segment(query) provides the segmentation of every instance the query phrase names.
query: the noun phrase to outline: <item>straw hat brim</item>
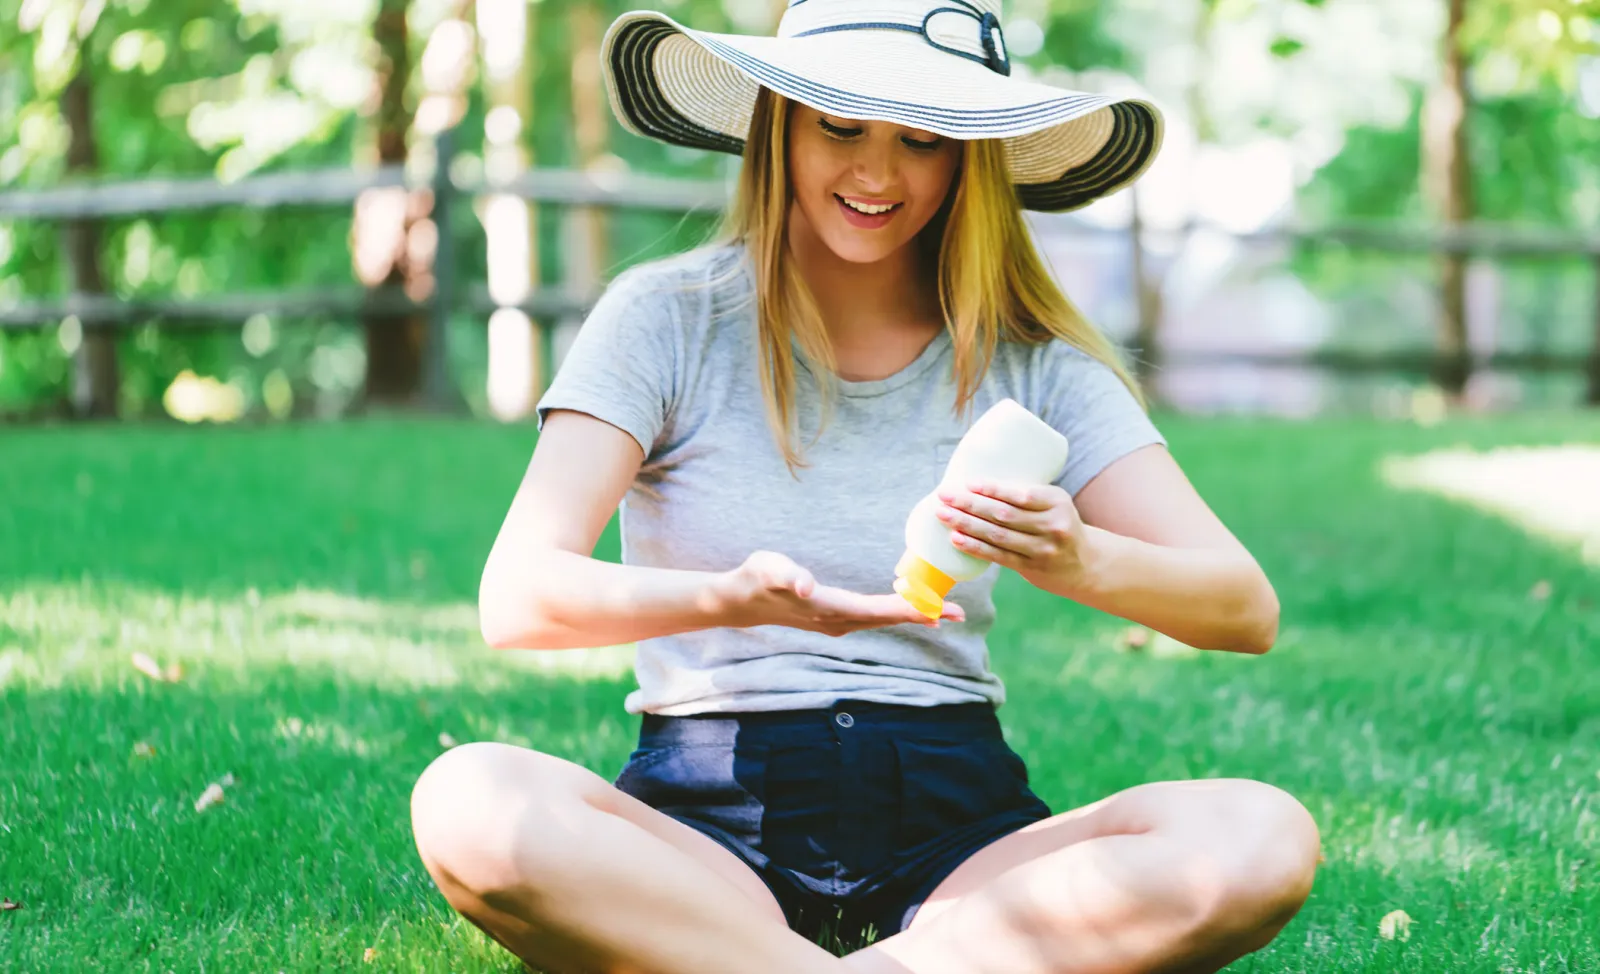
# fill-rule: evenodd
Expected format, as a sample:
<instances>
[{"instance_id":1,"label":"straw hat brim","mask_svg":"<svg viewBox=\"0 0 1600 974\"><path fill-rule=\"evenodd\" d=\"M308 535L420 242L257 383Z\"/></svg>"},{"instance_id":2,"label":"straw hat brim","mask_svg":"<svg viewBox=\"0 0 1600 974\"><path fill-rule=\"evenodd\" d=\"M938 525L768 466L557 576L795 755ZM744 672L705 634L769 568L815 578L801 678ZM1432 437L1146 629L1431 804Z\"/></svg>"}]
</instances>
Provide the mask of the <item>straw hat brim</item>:
<instances>
[{"instance_id":1,"label":"straw hat brim","mask_svg":"<svg viewBox=\"0 0 1600 974\"><path fill-rule=\"evenodd\" d=\"M1022 207L1055 212L1078 209L1133 182L1150 166L1164 136L1162 114L1148 102L1069 90L1004 76L981 64L939 52L918 35L899 31L842 31L798 37L747 36L694 31L655 11L636 11L622 15L609 28L602 44L602 67L611 104L622 124L634 133L673 144L741 154L759 86L823 111L849 118L889 121L959 139L1000 138Z\"/></svg>"}]
</instances>

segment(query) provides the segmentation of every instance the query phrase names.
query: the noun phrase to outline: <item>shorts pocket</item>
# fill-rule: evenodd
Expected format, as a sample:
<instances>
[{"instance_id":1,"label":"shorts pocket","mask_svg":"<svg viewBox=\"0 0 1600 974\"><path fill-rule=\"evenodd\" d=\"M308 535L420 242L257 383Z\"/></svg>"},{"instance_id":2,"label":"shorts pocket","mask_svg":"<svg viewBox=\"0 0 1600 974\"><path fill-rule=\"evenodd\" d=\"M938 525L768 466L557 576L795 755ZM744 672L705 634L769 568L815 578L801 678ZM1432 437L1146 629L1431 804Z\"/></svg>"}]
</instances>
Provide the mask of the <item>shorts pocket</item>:
<instances>
[{"instance_id":1,"label":"shorts pocket","mask_svg":"<svg viewBox=\"0 0 1600 974\"><path fill-rule=\"evenodd\" d=\"M901 790L899 843L904 847L911 847L1027 804L1032 799L1025 762L1002 740L945 741L924 739L895 739L894 744L899 763Z\"/></svg>"},{"instance_id":2,"label":"shorts pocket","mask_svg":"<svg viewBox=\"0 0 1600 974\"><path fill-rule=\"evenodd\" d=\"M767 757L767 745L742 745L735 748L719 745L672 745L634 751L614 782L617 788L661 812L677 817L691 818L718 827L742 838L753 836L759 831L762 813L762 785Z\"/></svg>"}]
</instances>

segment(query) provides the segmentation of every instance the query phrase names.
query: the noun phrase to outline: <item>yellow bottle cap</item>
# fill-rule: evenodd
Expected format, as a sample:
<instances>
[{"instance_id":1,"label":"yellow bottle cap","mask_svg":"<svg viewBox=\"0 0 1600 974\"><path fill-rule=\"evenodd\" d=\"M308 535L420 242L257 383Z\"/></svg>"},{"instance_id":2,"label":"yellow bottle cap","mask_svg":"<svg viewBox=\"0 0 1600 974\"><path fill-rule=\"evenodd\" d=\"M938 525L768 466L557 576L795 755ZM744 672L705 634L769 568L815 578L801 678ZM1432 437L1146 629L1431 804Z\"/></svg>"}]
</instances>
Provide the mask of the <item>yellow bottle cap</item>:
<instances>
[{"instance_id":1,"label":"yellow bottle cap","mask_svg":"<svg viewBox=\"0 0 1600 974\"><path fill-rule=\"evenodd\" d=\"M918 611L931 620L941 618L944 598L957 582L925 560L908 550L903 554L896 567L897 578L893 589Z\"/></svg>"}]
</instances>

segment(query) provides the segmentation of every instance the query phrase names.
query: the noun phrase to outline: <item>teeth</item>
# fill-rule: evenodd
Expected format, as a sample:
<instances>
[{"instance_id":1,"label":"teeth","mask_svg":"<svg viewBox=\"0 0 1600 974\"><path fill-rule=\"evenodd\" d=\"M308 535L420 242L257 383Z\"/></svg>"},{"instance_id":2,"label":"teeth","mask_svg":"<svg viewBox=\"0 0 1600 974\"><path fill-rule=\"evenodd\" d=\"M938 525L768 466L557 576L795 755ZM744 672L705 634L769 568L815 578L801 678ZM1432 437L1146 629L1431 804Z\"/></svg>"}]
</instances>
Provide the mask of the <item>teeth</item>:
<instances>
[{"instance_id":1,"label":"teeth","mask_svg":"<svg viewBox=\"0 0 1600 974\"><path fill-rule=\"evenodd\" d=\"M871 215L885 213L899 204L873 205L862 204L840 197L841 200L849 207L865 214Z\"/></svg>"}]
</instances>

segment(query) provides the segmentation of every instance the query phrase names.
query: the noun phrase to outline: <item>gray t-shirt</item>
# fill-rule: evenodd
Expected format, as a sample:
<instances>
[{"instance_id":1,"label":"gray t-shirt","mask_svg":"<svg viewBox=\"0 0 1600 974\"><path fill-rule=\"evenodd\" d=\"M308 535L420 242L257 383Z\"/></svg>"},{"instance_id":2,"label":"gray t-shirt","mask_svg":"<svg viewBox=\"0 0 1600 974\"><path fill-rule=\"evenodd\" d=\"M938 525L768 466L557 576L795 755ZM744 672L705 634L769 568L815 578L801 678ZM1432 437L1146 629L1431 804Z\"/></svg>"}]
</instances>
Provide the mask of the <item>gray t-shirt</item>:
<instances>
[{"instance_id":1,"label":"gray t-shirt","mask_svg":"<svg viewBox=\"0 0 1600 974\"><path fill-rule=\"evenodd\" d=\"M710 246L629 269L614 280L589 315L537 409L541 428L550 409L581 410L624 430L638 440L647 458L621 505L622 560L625 564L716 572L733 569L758 548L784 553L814 574L817 582L863 593L889 593L904 544L904 522L915 503L937 485L952 450L969 424L998 399L1012 397L1068 437L1070 461L1057 483L1074 495L1109 464L1139 447L1165 441L1111 369L1062 341L1033 346L1001 342L968 415L956 418L951 339L943 332L911 363L887 379L837 382L839 397L821 440L807 445L818 422L819 394L802 357L797 360L798 405L806 466L793 479L767 424L761 386L751 264L743 247ZM625 700L626 712L674 715L828 707L841 698L918 705L988 701L998 708L1006 699L1002 682L990 669L985 637L995 616L991 595L998 566L958 584L948 596L965 609L967 621L929 628L911 623L835 637L781 626L725 627L640 640L634 665L639 685ZM736 265L731 281L706 286Z\"/></svg>"}]
</instances>

